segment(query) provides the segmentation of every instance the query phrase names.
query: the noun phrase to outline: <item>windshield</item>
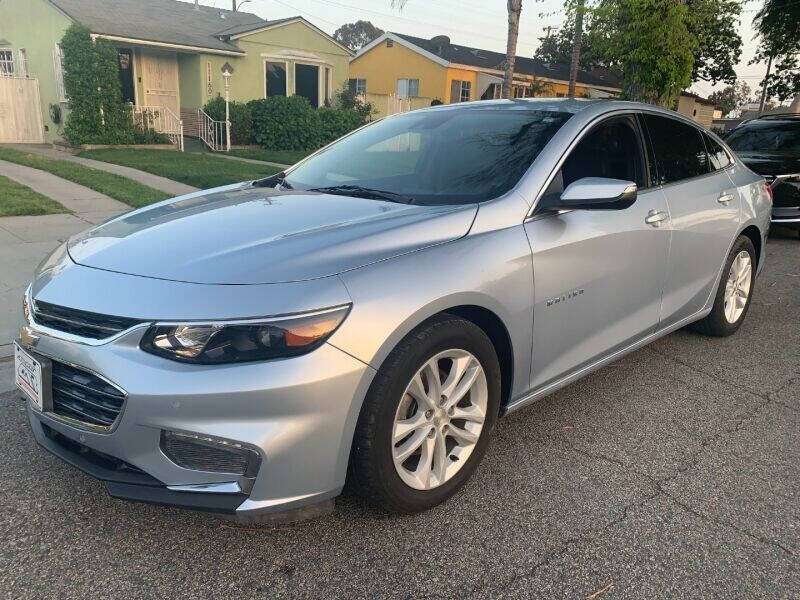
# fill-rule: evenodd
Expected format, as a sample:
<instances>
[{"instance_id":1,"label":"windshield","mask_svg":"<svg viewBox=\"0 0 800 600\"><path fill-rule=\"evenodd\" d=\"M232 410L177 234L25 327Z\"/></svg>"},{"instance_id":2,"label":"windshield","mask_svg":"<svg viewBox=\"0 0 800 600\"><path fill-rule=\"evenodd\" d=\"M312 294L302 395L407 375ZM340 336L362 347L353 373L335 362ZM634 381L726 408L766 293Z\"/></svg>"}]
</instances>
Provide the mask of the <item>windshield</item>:
<instances>
[{"instance_id":1,"label":"windshield","mask_svg":"<svg viewBox=\"0 0 800 600\"><path fill-rule=\"evenodd\" d=\"M726 143L735 151L745 152L750 151L793 153L800 152L800 122L784 122L778 123L752 122L735 129L726 139Z\"/></svg>"},{"instance_id":2,"label":"windshield","mask_svg":"<svg viewBox=\"0 0 800 600\"><path fill-rule=\"evenodd\" d=\"M484 201L503 194L515 185L559 128L571 117L572 113L536 110L511 110L486 107L461 109L438 109L410 113L377 122L343 139L289 172L283 180L294 189L323 191L425 205L464 204Z\"/></svg>"}]
</instances>

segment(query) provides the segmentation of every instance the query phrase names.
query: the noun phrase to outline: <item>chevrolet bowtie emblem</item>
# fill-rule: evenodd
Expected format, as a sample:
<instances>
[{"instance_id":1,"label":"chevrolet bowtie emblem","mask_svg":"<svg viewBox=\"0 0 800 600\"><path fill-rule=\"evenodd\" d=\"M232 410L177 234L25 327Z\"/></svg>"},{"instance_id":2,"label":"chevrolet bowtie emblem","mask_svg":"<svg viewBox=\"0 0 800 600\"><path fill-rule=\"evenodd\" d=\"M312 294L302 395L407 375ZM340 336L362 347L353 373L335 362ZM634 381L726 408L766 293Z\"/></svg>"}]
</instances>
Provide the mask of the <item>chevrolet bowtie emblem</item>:
<instances>
[{"instance_id":1,"label":"chevrolet bowtie emblem","mask_svg":"<svg viewBox=\"0 0 800 600\"><path fill-rule=\"evenodd\" d=\"M35 346L39 342L39 337L32 332L30 328L26 326L21 330L20 335L20 340L22 344L26 346L31 347Z\"/></svg>"}]
</instances>

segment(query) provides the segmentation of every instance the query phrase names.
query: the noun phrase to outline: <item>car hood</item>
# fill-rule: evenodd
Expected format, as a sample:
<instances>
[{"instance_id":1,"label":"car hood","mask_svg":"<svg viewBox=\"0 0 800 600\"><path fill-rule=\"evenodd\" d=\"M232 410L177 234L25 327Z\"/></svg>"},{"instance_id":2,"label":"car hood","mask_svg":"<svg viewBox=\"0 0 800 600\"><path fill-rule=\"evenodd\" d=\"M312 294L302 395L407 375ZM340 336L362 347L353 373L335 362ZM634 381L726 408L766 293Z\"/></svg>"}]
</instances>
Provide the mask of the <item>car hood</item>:
<instances>
[{"instance_id":1,"label":"car hood","mask_svg":"<svg viewBox=\"0 0 800 600\"><path fill-rule=\"evenodd\" d=\"M299 281L321 278L426 247L456 239L467 234L477 212L477 205L451 206L415 206L384 201L310 192L283 191L238 184L183 196L122 215L69 240L68 251L73 261L84 266L133 275L202 284L254 284Z\"/></svg>"},{"instance_id":2,"label":"car hood","mask_svg":"<svg viewBox=\"0 0 800 600\"><path fill-rule=\"evenodd\" d=\"M762 175L774 176L800 172L800 156L785 153L755 152L736 152L737 156L741 159L743 163L756 173Z\"/></svg>"}]
</instances>

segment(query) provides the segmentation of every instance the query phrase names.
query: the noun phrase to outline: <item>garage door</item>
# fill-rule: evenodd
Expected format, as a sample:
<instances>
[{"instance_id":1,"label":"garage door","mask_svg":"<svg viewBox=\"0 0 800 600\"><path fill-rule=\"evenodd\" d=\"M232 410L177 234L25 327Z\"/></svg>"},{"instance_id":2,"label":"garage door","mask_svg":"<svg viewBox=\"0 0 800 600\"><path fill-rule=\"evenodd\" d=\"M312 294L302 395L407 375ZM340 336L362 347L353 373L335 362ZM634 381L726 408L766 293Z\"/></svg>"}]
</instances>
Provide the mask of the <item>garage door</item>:
<instances>
[{"instance_id":1,"label":"garage door","mask_svg":"<svg viewBox=\"0 0 800 600\"><path fill-rule=\"evenodd\" d=\"M0 143L44 143L38 79L28 78L0 76Z\"/></svg>"}]
</instances>

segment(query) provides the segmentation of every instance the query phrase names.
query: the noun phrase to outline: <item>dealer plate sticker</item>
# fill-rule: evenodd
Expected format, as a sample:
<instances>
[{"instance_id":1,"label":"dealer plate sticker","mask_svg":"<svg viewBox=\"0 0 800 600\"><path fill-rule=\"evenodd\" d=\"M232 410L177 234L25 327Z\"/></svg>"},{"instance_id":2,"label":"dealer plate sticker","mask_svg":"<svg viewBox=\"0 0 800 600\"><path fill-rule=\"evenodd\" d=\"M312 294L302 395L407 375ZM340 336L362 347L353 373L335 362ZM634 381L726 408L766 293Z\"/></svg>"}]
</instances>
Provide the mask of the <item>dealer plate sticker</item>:
<instances>
[{"instance_id":1,"label":"dealer plate sticker","mask_svg":"<svg viewBox=\"0 0 800 600\"><path fill-rule=\"evenodd\" d=\"M22 349L19 345L15 343L15 382L18 388L24 392L31 400L35 407L39 410L43 410L43 387L42 366L40 362Z\"/></svg>"}]
</instances>

